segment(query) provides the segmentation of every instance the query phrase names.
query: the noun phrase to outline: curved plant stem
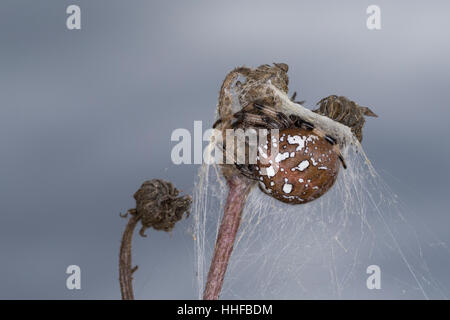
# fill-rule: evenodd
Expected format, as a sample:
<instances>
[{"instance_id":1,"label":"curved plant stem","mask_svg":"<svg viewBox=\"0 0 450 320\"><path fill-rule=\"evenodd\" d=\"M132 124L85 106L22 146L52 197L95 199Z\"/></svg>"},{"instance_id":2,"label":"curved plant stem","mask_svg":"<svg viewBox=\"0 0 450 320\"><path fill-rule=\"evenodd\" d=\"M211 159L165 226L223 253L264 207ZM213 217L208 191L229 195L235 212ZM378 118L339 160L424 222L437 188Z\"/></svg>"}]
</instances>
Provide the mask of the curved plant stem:
<instances>
[{"instance_id":1,"label":"curved plant stem","mask_svg":"<svg viewBox=\"0 0 450 320\"><path fill-rule=\"evenodd\" d=\"M232 176L228 181L229 190L226 202L224 213L216 242L214 253L208 275L203 298L206 300L216 300L219 298L228 264L233 248L236 235L238 231L241 219L241 215L246 202L247 197L253 184L237 176Z\"/></svg>"},{"instance_id":2,"label":"curved plant stem","mask_svg":"<svg viewBox=\"0 0 450 320\"><path fill-rule=\"evenodd\" d=\"M132 275L137 268L137 266L133 268L132 265L132 239L135 228L141 217L135 213L135 210L130 210L131 215L130 219L129 219L122 237L119 260L119 277L122 299L125 300L134 300L134 296L132 282L133 278Z\"/></svg>"}]
</instances>

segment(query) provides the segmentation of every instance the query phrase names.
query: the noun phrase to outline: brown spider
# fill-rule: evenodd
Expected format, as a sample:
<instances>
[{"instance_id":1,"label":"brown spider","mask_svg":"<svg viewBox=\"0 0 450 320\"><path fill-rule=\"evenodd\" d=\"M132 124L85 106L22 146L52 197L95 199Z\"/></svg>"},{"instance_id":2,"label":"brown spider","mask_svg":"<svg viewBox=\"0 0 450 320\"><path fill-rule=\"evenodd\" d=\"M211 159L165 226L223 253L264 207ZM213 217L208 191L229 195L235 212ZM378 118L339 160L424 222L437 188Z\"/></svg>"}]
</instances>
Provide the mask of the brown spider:
<instances>
[{"instance_id":1,"label":"brown spider","mask_svg":"<svg viewBox=\"0 0 450 320\"><path fill-rule=\"evenodd\" d=\"M257 102L254 102L249 104L233 115L234 120L231 125L232 129L244 129L252 128L273 129L277 129L281 130L286 129L295 128L307 130L321 138L325 139L332 146L333 150L338 156L344 168L346 168L346 164L338 146L336 143L336 139L327 134L320 129L316 128L313 124L304 120L297 116L292 114L288 116L281 112ZM254 168L253 164L245 165L234 163L242 173L251 179L258 180L258 178L254 176ZM213 128L223 121L219 119L213 124Z\"/></svg>"},{"instance_id":2,"label":"brown spider","mask_svg":"<svg viewBox=\"0 0 450 320\"><path fill-rule=\"evenodd\" d=\"M278 141L269 133L265 142L259 140L258 145L267 149L266 162L261 157L261 151L257 157L257 164L252 164L247 158L244 164L234 162L236 167L247 178L260 181L261 190L281 201L294 204L303 203L316 199L326 192L334 183L337 177L339 166L336 161L340 161L345 169L346 164L335 139L309 122L302 119L298 116L292 114L288 116L281 112L260 102L252 102L232 115L231 129L279 129ZM278 145L285 149L275 151L271 148ZM300 163L311 165L309 169L300 167ZM220 118L213 126L214 128L221 122Z\"/></svg>"}]
</instances>

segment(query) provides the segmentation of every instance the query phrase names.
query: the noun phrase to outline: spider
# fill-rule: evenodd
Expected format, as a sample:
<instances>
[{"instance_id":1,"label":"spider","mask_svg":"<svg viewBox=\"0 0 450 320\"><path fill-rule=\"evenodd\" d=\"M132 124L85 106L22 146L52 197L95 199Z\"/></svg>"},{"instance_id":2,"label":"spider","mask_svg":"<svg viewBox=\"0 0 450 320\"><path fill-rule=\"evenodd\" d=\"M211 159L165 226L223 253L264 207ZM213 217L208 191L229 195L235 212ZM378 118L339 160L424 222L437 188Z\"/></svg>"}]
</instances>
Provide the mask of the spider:
<instances>
[{"instance_id":1,"label":"spider","mask_svg":"<svg viewBox=\"0 0 450 320\"><path fill-rule=\"evenodd\" d=\"M345 170L347 166L338 145L336 139L326 133L309 122L302 119L296 115L287 115L260 101L256 101L248 104L239 111L232 115L231 129L279 129L278 140L269 133L265 142L259 141L259 153L256 164L248 162L241 164L235 163L236 168L245 176L250 179L259 181L260 190L281 201L294 204L303 203L314 200L329 190L336 180L339 168L339 160ZM212 127L215 128L222 123L222 119L218 119ZM274 146L278 148L274 152ZM266 154L265 159L261 157Z\"/></svg>"}]
</instances>

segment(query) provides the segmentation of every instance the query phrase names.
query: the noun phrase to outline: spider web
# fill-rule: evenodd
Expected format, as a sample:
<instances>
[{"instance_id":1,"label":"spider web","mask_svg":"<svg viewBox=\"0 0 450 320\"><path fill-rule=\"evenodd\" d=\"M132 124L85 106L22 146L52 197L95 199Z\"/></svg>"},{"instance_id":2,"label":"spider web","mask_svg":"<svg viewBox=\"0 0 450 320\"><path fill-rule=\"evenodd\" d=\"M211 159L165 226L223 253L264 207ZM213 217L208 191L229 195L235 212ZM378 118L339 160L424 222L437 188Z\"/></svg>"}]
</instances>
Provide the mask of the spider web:
<instances>
[{"instance_id":1,"label":"spider web","mask_svg":"<svg viewBox=\"0 0 450 320\"><path fill-rule=\"evenodd\" d=\"M303 205L291 205L280 202L262 193L256 186L248 198L224 282L221 299L304 299L363 298L447 298L445 290L432 276L422 252L422 244L414 227L407 221L397 197L382 180L366 157L360 145L355 145L346 149L344 155L348 165L348 170L341 170L339 178L331 190L319 199ZM217 166L206 164L201 167L197 181L193 206L198 296L201 299L228 190ZM369 290L365 284L369 275L365 272L369 265L378 265L381 270L381 290Z\"/></svg>"},{"instance_id":2,"label":"spider web","mask_svg":"<svg viewBox=\"0 0 450 320\"><path fill-rule=\"evenodd\" d=\"M348 168L340 171L338 179L333 187L319 199L303 205L289 205L276 200L263 193L256 187L251 191L242 215L242 220L225 277L220 299L338 299L342 298L421 299L447 299L448 290L432 277L422 245L432 243L409 222L413 217L375 170L357 139L349 136L349 128L338 124L331 128L325 128L333 122L328 122L321 126L348 141L342 151ZM200 168L195 187L193 208L196 267L196 282L199 300L201 299L222 216L228 189L218 166L203 164ZM378 265L381 271L381 290L369 290L366 283L368 277L367 268L371 265ZM445 243L440 242L435 249L437 255L449 257ZM302 116L315 117L309 110L301 108ZM290 100L285 99L285 104L293 104Z\"/></svg>"}]
</instances>

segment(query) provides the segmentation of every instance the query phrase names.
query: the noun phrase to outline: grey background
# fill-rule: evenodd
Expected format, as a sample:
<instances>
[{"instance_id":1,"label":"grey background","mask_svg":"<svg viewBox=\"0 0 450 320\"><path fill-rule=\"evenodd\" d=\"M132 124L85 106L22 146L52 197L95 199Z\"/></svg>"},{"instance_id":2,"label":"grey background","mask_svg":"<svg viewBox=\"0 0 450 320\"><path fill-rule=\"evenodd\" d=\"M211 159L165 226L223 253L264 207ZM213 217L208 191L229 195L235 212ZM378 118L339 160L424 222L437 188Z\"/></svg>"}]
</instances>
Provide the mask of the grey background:
<instances>
[{"instance_id":1,"label":"grey background","mask_svg":"<svg viewBox=\"0 0 450 320\"><path fill-rule=\"evenodd\" d=\"M193 129L193 120L203 120L206 127L212 124L219 86L226 73L235 66L280 62L289 63L290 85L310 107L321 98L334 93L345 95L362 104L370 106L380 117L367 123L364 146L375 167L417 218L415 224L425 226L445 244L449 242L449 150L450 26L448 1L419 2L397 1L265 1L228 2L220 1L31 1L3 0L0 6L0 298L62 299L116 299L120 297L117 271L119 240L126 222L117 215L134 206L132 195L145 179L160 177L170 180L187 193L191 193L197 165L174 166L170 160L171 132L177 128ZM146 239L135 237L134 262L140 265L135 286L137 298L196 298L193 247L189 221L182 221L171 235L151 231ZM436 256L428 262L435 277L450 295L449 256ZM71 264L80 265L82 272L82 290L69 291L65 287L65 268ZM77 3L82 9L82 31L66 30L66 6ZM382 31L369 31L366 27L366 7L371 4L380 5L382 12Z\"/></svg>"}]
</instances>

